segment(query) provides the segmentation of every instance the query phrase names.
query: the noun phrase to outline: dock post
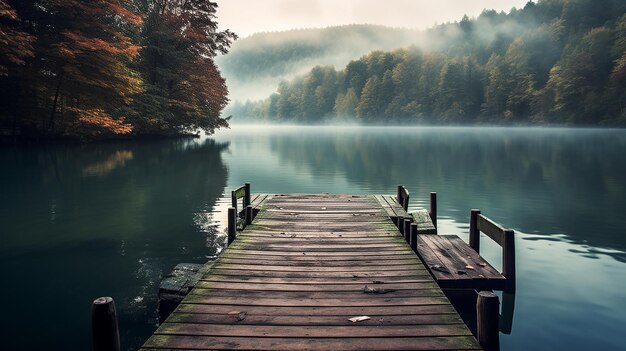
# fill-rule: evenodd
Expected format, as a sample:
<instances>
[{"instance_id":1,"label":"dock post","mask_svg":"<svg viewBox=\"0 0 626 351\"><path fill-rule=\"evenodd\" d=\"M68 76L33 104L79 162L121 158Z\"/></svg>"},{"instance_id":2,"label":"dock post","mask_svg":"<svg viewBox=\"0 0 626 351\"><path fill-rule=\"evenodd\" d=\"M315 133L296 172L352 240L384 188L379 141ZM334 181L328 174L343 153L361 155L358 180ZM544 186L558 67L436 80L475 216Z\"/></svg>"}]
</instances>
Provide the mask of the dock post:
<instances>
[{"instance_id":1,"label":"dock post","mask_svg":"<svg viewBox=\"0 0 626 351\"><path fill-rule=\"evenodd\" d=\"M405 240L408 244L410 242L410 238L411 226L412 221L411 218L405 218L404 221L404 228L403 232Z\"/></svg>"},{"instance_id":2,"label":"dock post","mask_svg":"<svg viewBox=\"0 0 626 351\"><path fill-rule=\"evenodd\" d=\"M470 216L470 222L469 243L470 247L474 249L478 255L480 252L480 233L478 227L478 215L480 214L480 210L476 209L472 209Z\"/></svg>"},{"instance_id":3,"label":"dock post","mask_svg":"<svg viewBox=\"0 0 626 351\"><path fill-rule=\"evenodd\" d=\"M120 343L119 330L116 310L114 300L110 297L99 297L92 302L92 325L93 345L94 351L121 351Z\"/></svg>"},{"instance_id":4,"label":"dock post","mask_svg":"<svg viewBox=\"0 0 626 351\"><path fill-rule=\"evenodd\" d=\"M429 210L430 217L435 228L436 230L437 226L437 193L435 192L431 192L430 195L430 212Z\"/></svg>"},{"instance_id":5,"label":"dock post","mask_svg":"<svg viewBox=\"0 0 626 351\"><path fill-rule=\"evenodd\" d=\"M246 225L248 225L252 224L253 216L253 209L251 205L247 205L245 209L245 221Z\"/></svg>"},{"instance_id":6,"label":"dock post","mask_svg":"<svg viewBox=\"0 0 626 351\"><path fill-rule=\"evenodd\" d=\"M410 235L410 241L409 243L412 250L416 253L417 253L417 241L418 229L418 225L417 223L413 223L411 224Z\"/></svg>"},{"instance_id":7,"label":"dock post","mask_svg":"<svg viewBox=\"0 0 626 351\"><path fill-rule=\"evenodd\" d=\"M497 295L490 291L481 291L478 295L476 309L477 307L477 339L485 351L499 351L500 347L499 342L499 300Z\"/></svg>"},{"instance_id":8,"label":"dock post","mask_svg":"<svg viewBox=\"0 0 626 351\"><path fill-rule=\"evenodd\" d=\"M236 209L233 207L229 207L231 208L228 208L228 244L230 247L230 244L234 241L236 237L237 223L237 218Z\"/></svg>"},{"instance_id":9,"label":"dock post","mask_svg":"<svg viewBox=\"0 0 626 351\"><path fill-rule=\"evenodd\" d=\"M506 284L505 291L509 293L514 293L516 289L515 262L515 254L514 231L512 230L504 230L503 246L503 269L502 273L506 278Z\"/></svg>"},{"instance_id":10,"label":"dock post","mask_svg":"<svg viewBox=\"0 0 626 351\"><path fill-rule=\"evenodd\" d=\"M396 224L400 233L403 235L404 235L404 218L402 216L398 216L397 218L397 222Z\"/></svg>"},{"instance_id":11,"label":"dock post","mask_svg":"<svg viewBox=\"0 0 626 351\"><path fill-rule=\"evenodd\" d=\"M251 205L251 196L250 183L245 183L244 186L244 200L243 207L245 208L250 205Z\"/></svg>"},{"instance_id":12,"label":"dock post","mask_svg":"<svg viewBox=\"0 0 626 351\"><path fill-rule=\"evenodd\" d=\"M403 185L398 185L397 188L397 199L396 197L397 202L401 205L403 205Z\"/></svg>"}]
</instances>

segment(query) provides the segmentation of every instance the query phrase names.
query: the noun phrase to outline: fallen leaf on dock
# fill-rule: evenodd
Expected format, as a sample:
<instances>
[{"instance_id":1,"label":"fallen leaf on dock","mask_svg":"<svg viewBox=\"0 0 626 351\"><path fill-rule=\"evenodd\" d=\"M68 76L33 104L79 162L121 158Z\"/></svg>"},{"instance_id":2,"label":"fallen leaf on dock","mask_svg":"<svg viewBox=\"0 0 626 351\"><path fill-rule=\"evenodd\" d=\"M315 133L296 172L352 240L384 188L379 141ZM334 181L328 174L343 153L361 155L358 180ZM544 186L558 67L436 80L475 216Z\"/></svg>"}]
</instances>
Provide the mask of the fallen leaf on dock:
<instances>
[{"instance_id":1,"label":"fallen leaf on dock","mask_svg":"<svg viewBox=\"0 0 626 351\"><path fill-rule=\"evenodd\" d=\"M229 314L227 315L237 315L241 313L240 311L232 311L227 313Z\"/></svg>"},{"instance_id":2,"label":"fallen leaf on dock","mask_svg":"<svg viewBox=\"0 0 626 351\"><path fill-rule=\"evenodd\" d=\"M375 288L371 288L366 285L363 289L363 292L367 294L384 294L396 291L397 290L391 289Z\"/></svg>"},{"instance_id":3,"label":"fallen leaf on dock","mask_svg":"<svg viewBox=\"0 0 626 351\"><path fill-rule=\"evenodd\" d=\"M357 317L353 317L348 319L352 322L358 322L372 319L368 316L359 316Z\"/></svg>"},{"instance_id":4,"label":"fallen leaf on dock","mask_svg":"<svg viewBox=\"0 0 626 351\"><path fill-rule=\"evenodd\" d=\"M321 207L321 210L326 210L326 207Z\"/></svg>"},{"instance_id":5,"label":"fallen leaf on dock","mask_svg":"<svg viewBox=\"0 0 626 351\"><path fill-rule=\"evenodd\" d=\"M478 263L478 265L482 267L486 267L486 263Z\"/></svg>"},{"instance_id":6,"label":"fallen leaf on dock","mask_svg":"<svg viewBox=\"0 0 626 351\"><path fill-rule=\"evenodd\" d=\"M237 315L237 320L239 321L243 321L246 317L246 312L242 312Z\"/></svg>"},{"instance_id":7,"label":"fallen leaf on dock","mask_svg":"<svg viewBox=\"0 0 626 351\"><path fill-rule=\"evenodd\" d=\"M470 265L466 265L465 268L470 270L474 270L475 268L474 267Z\"/></svg>"}]
</instances>

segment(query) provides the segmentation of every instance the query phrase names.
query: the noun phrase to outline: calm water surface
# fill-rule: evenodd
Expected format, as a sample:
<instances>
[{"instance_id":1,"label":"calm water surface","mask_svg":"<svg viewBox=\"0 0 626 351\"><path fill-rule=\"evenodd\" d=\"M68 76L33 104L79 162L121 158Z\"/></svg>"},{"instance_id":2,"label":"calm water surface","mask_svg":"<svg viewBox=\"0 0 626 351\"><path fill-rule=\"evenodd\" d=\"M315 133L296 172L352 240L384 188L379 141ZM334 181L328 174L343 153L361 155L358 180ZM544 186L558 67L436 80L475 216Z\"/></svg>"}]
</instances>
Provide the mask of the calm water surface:
<instances>
[{"instance_id":1,"label":"calm water surface","mask_svg":"<svg viewBox=\"0 0 626 351\"><path fill-rule=\"evenodd\" d=\"M412 207L426 206L428 192L438 191L440 232L467 237L469 210L474 207L517 232L518 287L512 333L502 336L502 350L626 350L624 331L626 317L626 130L428 128L277 127L236 126L206 139L106 143L90 145L0 149L0 262L2 311L0 345L1 350L90 350L89 304L96 297L109 294L117 300L124 349L135 350L157 328L156 297L159 280L179 262L205 262L217 255L224 245L224 211L229 202L222 195L249 180L255 193L394 193L396 184L405 184L411 192ZM499 268L499 247L485 244L484 255Z\"/></svg>"}]
</instances>

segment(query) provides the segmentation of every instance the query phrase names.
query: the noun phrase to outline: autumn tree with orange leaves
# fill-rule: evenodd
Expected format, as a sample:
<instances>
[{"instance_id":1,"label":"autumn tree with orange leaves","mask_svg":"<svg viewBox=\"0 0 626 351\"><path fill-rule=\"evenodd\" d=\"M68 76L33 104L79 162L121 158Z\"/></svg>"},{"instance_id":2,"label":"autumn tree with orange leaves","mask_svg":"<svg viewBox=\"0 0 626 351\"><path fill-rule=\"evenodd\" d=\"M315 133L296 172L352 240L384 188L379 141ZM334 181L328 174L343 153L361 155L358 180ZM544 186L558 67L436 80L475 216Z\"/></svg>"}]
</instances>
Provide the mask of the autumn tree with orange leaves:
<instances>
[{"instance_id":1,"label":"autumn tree with orange leaves","mask_svg":"<svg viewBox=\"0 0 626 351\"><path fill-rule=\"evenodd\" d=\"M237 37L229 31L218 32L215 17L217 3L204 0L138 0L140 12L146 13L139 67L143 75L146 92L137 98L134 109L138 115L138 123L143 123L142 128L157 134L166 133L192 131L202 129L210 133L217 128L227 126L226 120L220 118L221 111L228 102L226 85L212 59L219 53L226 53L231 42ZM142 116L154 116L147 121Z\"/></svg>"},{"instance_id":2,"label":"autumn tree with orange leaves","mask_svg":"<svg viewBox=\"0 0 626 351\"><path fill-rule=\"evenodd\" d=\"M226 85L212 60L218 52L226 52L235 35L228 31L218 33L215 15L217 4L209 1L192 0L0 0L0 92L4 108L0 112L0 133L27 136L95 139L126 135L175 135L201 129L209 132L228 124L220 115L227 101Z\"/></svg>"}]
</instances>

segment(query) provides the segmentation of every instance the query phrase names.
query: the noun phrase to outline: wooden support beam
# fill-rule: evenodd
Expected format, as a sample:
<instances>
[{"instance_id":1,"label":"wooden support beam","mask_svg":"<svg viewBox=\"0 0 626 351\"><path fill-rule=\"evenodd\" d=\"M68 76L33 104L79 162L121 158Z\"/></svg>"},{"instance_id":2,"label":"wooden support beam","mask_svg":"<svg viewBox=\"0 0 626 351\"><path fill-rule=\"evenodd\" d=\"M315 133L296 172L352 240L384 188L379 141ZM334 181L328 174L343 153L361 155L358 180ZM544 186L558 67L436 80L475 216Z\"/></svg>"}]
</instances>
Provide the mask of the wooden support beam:
<instances>
[{"instance_id":1,"label":"wooden support beam","mask_svg":"<svg viewBox=\"0 0 626 351\"><path fill-rule=\"evenodd\" d=\"M91 315L92 319L92 323L93 345L94 351L121 351L120 344L119 330L116 310L114 300L110 297L101 297L94 300L92 304L92 311Z\"/></svg>"},{"instance_id":2,"label":"wooden support beam","mask_svg":"<svg viewBox=\"0 0 626 351\"><path fill-rule=\"evenodd\" d=\"M470 216L470 221L469 244L471 248L473 248L476 253L480 254L480 232L478 228L478 215L480 214L480 210L472 209Z\"/></svg>"},{"instance_id":3,"label":"wooden support beam","mask_svg":"<svg viewBox=\"0 0 626 351\"><path fill-rule=\"evenodd\" d=\"M430 209L429 214L433 224L436 229L437 227L437 193L435 192L431 192L430 195Z\"/></svg>"},{"instance_id":4,"label":"wooden support beam","mask_svg":"<svg viewBox=\"0 0 626 351\"><path fill-rule=\"evenodd\" d=\"M397 219L397 224L396 222L399 231L402 236L404 236L404 218L402 216L398 216Z\"/></svg>"},{"instance_id":5,"label":"wooden support beam","mask_svg":"<svg viewBox=\"0 0 626 351\"><path fill-rule=\"evenodd\" d=\"M248 225L252 224L253 216L253 209L251 205L247 205L245 209L245 224Z\"/></svg>"},{"instance_id":6,"label":"wooden support beam","mask_svg":"<svg viewBox=\"0 0 626 351\"><path fill-rule=\"evenodd\" d=\"M403 190L404 186L402 185L398 185L397 188L397 196L396 198L397 202L401 205L403 205Z\"/></svg>"},{"instance_id":7,"label":"wooden support beam","mask_svg":"<svg viewBox=\"0 0 626 351\"><path fill-rule=\"evenodd\" d=\"M490 291L481 291L478 295L476 309L477 307L477 337L478 341L485 351L499 351L500 347L499 342L499 300L497 295Z\"/></svg>"},{"instance_id":8,"label":"wooden support beam","mask_svg":"<svg viewBox=\"0 0 626 351\"><path fill-rule=\"evenodd\" d=\"M404 228L403 232L404 236L406 242L409 243L410 239L411 225L412 221L411 218L407 218L405 219L404 220Z\"/></svg>"},{"instance_id":9,"label":"wooden support beam","mask_svg":"<svg viewBox=\"0 0 626 351\"><path fill-rule=\"evenodd\" d=\"M232 207L231 207L229 208L228 209L228 244L230 247L230 244L234 241L236 237L237 223L237 217L236 208Z\"/></svg>"},{"instance_id":10,"label":"wooden support beam","mask_svg":"<svg viewBox=\"0 0 626 351\"><path fill-rule=\"evenodd\" d=\"M250 183L245 183L244 188L245 193L244 194L243 207L246 208L247 206L251 205L251 196Z\"/></svg>"},{"instance_id":11,"label":"wooden support beam","mask_svg":"<svg viewBox=\"0 0 626 351\"><path fill-rule=\"evenodd\" d=\"M412 223L411 226L410 235L410 239L409 244L413 251L417 253L417 242L418 228L418 224L416 223Z\"/></svg>"},{"instance_id":12,"label":"wooden support beam","mask_svg":"<svg viewBox=\"0 0 626 351\"><path fill-rule=\"evenodd\" d=\"M509 293L514 293L516 289L515 261L515 251L514 230L504 230L504 236L502 245L503 251L503 270L502 274L506 277L506 287L505 291Z\"/></svg>"}]
</instances>

